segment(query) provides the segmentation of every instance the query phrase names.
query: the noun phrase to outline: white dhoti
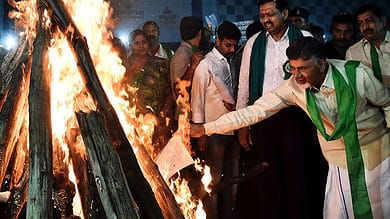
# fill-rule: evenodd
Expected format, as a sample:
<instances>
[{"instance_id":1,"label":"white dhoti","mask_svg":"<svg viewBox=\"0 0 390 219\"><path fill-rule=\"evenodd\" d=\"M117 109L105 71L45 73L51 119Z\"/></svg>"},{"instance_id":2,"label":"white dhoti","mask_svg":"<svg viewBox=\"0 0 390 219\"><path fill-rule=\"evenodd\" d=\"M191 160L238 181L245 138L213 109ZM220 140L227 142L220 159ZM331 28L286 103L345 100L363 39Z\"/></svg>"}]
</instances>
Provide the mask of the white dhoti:
<instances>
[{"instance_id":1,"label":"white dhoti","mask_svg":"<svg viewBox=\"0 0 390 219\"><path fill-rule=\"evenodd\" d=\"M324 219L354 219L353 209L348 174L348 170L329 164L329 168L326 189L324 205ZM388 157L372 170L365 169L365 177L371 205L373 216L374 219L390 219L390 157Z\"/></svg>"}]
</instances>

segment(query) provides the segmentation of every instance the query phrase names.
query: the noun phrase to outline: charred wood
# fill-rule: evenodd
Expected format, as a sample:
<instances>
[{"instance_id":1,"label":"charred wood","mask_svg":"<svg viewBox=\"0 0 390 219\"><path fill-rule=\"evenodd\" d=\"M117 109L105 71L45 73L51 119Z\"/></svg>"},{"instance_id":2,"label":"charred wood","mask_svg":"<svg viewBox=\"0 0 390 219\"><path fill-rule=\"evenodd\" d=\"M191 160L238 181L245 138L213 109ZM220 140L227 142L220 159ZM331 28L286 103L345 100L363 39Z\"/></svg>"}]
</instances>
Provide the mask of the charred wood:
<instances>
[{"instance_id":1,"label":"charred wood","mask_svg":"<svg viewBox=\"0 0 390 219\"><path fill-rule=\"evenodd\" d=\"M53 218L59 218L57 219L67 218L71 218L73 215L73 207L72 205L73 199L76 193L75 185L69 180L68 176L68 172L64 172L60 171L62 172L55 172L53 178L53 196L52 196L54 201L53 206L54 207L53 212Z\"/></svg>"},{"instance_id":2,"label":"charred wood","mask_svg":"<svg viewBox=\"0 0 390 219\"><path fill-rule=\"evenodd\" d=\"M17 144L14 151L15 155L15 159L13 163L8 166L12 167L10 190L12 191L10 199L8 202L9 204L8 216L5 218L10 218L14 219L21 218L21 214L25 213L25 209L27 200L28 186L28 182L29 170L28 161L29 163L27 146L28 130L27 123L23 123ZM27 111L27 104L26 102L25 112L21 115L26 115Z\"/></svg>"},{"instance_id":3,"label":"charred wood","mask_svg":"<svg viewBox=\"0 0 390 219\"><path fill-rule=\"evenodd\" d=\"M25 39L20 39L20 42L19 42L17 47L9 51L2 60L0 64L0 108L2 107L9 85L10 82L12 78L16 73L20 69L21 69L23 64L27 62L29 56L28 53L29 45L27 40Z\"/></svg>"},{"instance_id":4,"label":"charred wood","mask_svg":"<svg viewBox=\"0 0 390 219\"><path fill-rule=\"evenodd\" d=\"M28 186L29 184L27 208L27 218L35 218L40 219L53 217L53 203L52 199L53 177L53 164L52 157L53 153L52 144L51 114L50 99L50 73L47 68L48 64L48 49L50 34L48 30L43 25L43 13L44 7L38 9L39 15L39 19L36 38L34 42L34 48L32 56L31 81L30 85L29 100L29 156L30 160L29 167L30 172Z\"/></svg>"},{"instance_id":5,"label":"charred wood","mask_svg":"<svg viewBox=\"0 0 390 219\"><path fill-rule=\"evenodd\" d=\"M110 124L113 128L108 130L113 145L120 157L123 169L125 173L128 184L135 200L140 210L141 216L147 218L163 218L163 215L151 188L149 184L143 175L131 146L120 123L115 111L108 99L99 80L91 58L85 38L81 34L65 9L64 9L62 1L52 0L42 0L53 12L54 18L62 31L64 31L72 45L76 56L79 68L82 72L82 76L87 88L97 103L99 109L103 114L106 124ZM71 29L73 33L66 32Z\"/></svg>"},{"instance_id":6,"label":"charred wood","mask_svg":"<svg viewBox=\"0 0 390 219\"><path fill-rule=\"evenodd\" d=\"M24 117L20 116L26 103L28 90L29 72L27 69L25 72L21 65L20 68L15 71L11 81L10 82L8 94L6 95L6 99L2 108L0 112L0 182L3 182L4 178L15 144L18 140L18 136Z\"/></svg>"},{"instance_id":7,"label":"charred wood","mask_svg":"<svg viewBox=\"0 0 390 219\"><path fill-rule=\"evenodd\" d=\"M9 161L5 177L4 177L2 185L0 191L8 191L15 187L18 183L23 173L26 164L28 166L28 157L27 140L28 128L26 123L22 123L21 129L16 142L14 148L13 152ZM27 112L27 102L25 102L25 106L21 109L23 109L20 115L23 117ZM25 118L19 118L22 119L27 119Z\"/></svg>"},{"instance_id":8,"label":"charred wood","mask_svg":"<svg viewBox=\"0 0 390 219\"><path fill-rule=\"evenodd\" d=\"M11 191L11 195L6 204L7 205L2 206L0 216L2 218L19 218L23 217L21 214L27 200L27 193L28 171L28 160L27 137L28 127L24 122L19 135L18 140L15 145L13 153L9 163L7 173L3 183L1 191ZM27 103L25 103L25 111L20 115L26 115L27 109Z\"/></svg>"},{"instance_id":9,"label":"charred wood","mask_svg":"<svg viewBox=\"0 0 390 219\"><path fill-rule=\"evenodd\" d=\"M22 218L21 214L22 215L25 215L26 211L27 198L28 194L28 190L29 170L28 165L26 165L21 178L17 185L10 191L12 191L11 196L9 202L9 210L7 211L8 215L6 218L15 219Z\"/></svg>"},{"instance_id":10,"label":"charred wood","mask_svg":"<svg viewBox=\"0 0 390 219\"><path fill-rule=\"evenodd\" d=\"M10 171L10 181L9 190L13 189L19 185L21 181L25 171L28 170L28 163L29 161L27 143L28 145L28 128L27 123L23 122L19 135L14 151L13 156L12 160L11 158L12 163L10 162L8 167ZM21 115L27 115L28 103L26 102L22 112ZM20 118L26 121L27 118L22 117L24 118Z\"/></svg>"},{"instance_id":11,"label":"charred wood","mask_svg":"<svg viewBox=\"0 0 390 219\"><path fill-rule=\"evenodd\" d=\"M76 113L82 136L88 152L88 156L92 167L101 200L103 204L106 214L114 218L140 218L136 203L134 201L129 189L124 175L122 171L121 163L117 154L114 150L109 137L106 131L101 114L97 112L92 112L88 114L81 112Z\"/></svg>"},{"instance_id":12,"label":"charred wood","mask_svg":"<svg viewBox=\"0 0 390 219\"><path fill-rule=\"evenodd\" d=\"M61 143L57 139L53 139L53 156L52 160L53 162L53 190L52 194L53 200L53 218L69 218L72 216L73 212L72 202L76 192L75 185L70 181L69 176L69 166L67 162L65 162L66 156L64 151L63 151Z\"/></svg>"},{"instance_id":13,"label":"charred wood","mask_svg":"<svg viewBox=\"0 0 390 219\"><path fill-rule=\"evenodd\" d=\"M76 146L79 142L80 138L79 137L81 134L79 129L73 128L67 129L66 137L66 141L69 148L70 156L74 167L74 172L77 179L77 187L79 191L80 195L84 218L92 219L97 218L108 218L105 213L103 205L100 199L91 166L87 160L85 153L85 147L81 149Z\"/></svg>"}]
</instances>

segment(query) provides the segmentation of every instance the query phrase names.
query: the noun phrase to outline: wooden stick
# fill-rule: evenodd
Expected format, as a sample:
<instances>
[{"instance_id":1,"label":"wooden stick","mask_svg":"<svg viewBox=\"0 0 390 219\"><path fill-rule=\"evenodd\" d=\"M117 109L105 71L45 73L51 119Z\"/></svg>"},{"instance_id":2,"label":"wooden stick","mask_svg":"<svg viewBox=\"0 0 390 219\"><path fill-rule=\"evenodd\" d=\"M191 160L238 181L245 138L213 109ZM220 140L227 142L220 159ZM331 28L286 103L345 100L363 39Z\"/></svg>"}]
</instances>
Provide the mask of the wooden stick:
<instances>
[{"instance_id":1,"label":"wooden stick","mask_svg":"<svg viewBox=\"0 0 390 219\"><path fill-rule=\"evenodd\" d=\"M24 121L24 117L19 115L23 112L23 107L26 107L28 89L26 87L29 79L28 76L28 71L24 71L22 67L13 73L15 74L10 82L9 90L6 96L6 99L2 108L0 112L0 182L2 182L4 178L15 144L18 139L18 135L23 121Z\"/></svg>"},{"instance_id":2,"label":"wooden stick","mask_svg":"<svg viewBox=\"0 0 390 219\"><path fill-rule=\"evenodd\" d=\"M106 124L111 125L108 129L111 141L118 154L119 154L123 169L125 173L127 181L134 198L140 209L141 216L145 218L163 218L163 215L152 190L149 184L143 175L131 146L122 127L114 109L108 99L97 76L87 44L85 39L78 30L76 26L67 12L64 8L62 2L55 0L48 0L44 2L53 10L53 16L62 31L67 35L69 40L73 46L74 52L76 56L79 69L81 70L83 79L85 82L87 89L91 94L97 103L99 111L101 111L105 119ZM165 183L160 174L151 177L159 177L163 184ZM177 206L177 210L174 214L181 211ZM160 200L160 202L166 202L171 200ZM155 166L145 167L148 168L158 168ZM72 29L72 33L66 31ZM176 203L171 204L175 205Z\"/></svg>"},{"instance_id":3,"label":"wooden stick","mask_svg":"<svg viewBox=\"0 0 390 219\"><path fill-rule=\"evenodd\" d=\"M28 196L28 188L29 174L29 170L28 165L26 165L22 176L19 182L16 186L17 187L13 188L9 202L10 204L9 216L7 216L7 218L18 219L23 210L26 205Z\"/></svg>"},{"instance_id":4,"label":"wooden stick","mask_svg":"<svg viewBox=\"0 0 390 219\"><path fill-rule=\"evenodd\" d=\"M27 202L28 190L28 183L29 169L28 162L29 164L27 143L28 134L28 130L27 123L23 123L16 147L15 148L15 162L9 165L13 168L11 176L11 180L10 187L12 192L9 202L9 209L7 212L8 214L6 218L15 219L19 218L22 211ZM22 115L27 115L27 102L26 104L25 111Z\"/></svg>"},{"instance_id":5,"label":"wooden stick","mask_svg":"<svg viewBox=\"0 0 390 219\"><path fill-rule=\"evenodd\" d=\"M28 52L29 46L28 42L25 38L21 38L19 43L17 47L9 51L0 64L0 98L2 98L6 93L6 91L12 78L14 74L17 70L22 68L23 63L26 63L28 59Z\"/></svg>"},{"instance_id":6,"label":"wooden stick","mask_svg":"<svg viewBox=\"0 0 390 219\"><path fill-rule=\"evenodd\" d=\"M98 218L108 218L105 213L103 205L100 199L97 187L95 181L92 168L89 162L87 161L86 150L85 148L77 148L79 138L81 134L79 129L73 128L67 130L66 135L66 142L69 147L70 157L72 161L74 168L74 172L77 179L77 187L80 194L81 203L83 212L85 218L91 219Z\"/></svg>"},{"instance_id":7,"label":"wooden stick","mask_svg":"<svg viewBox=\"0 0 390 219\"><path fill-rule=\"evenodd\" d=\"M114 151L104 125L101 115L97 112L92 112L88 114L81 112L77 112L76 114L85 145L86 145L92 168L98 188L99 194L105 210L106 214L113 218L140 218L137 208L126 182L118 156Z\"/></svg>"},{"instance_id":8,"label":"wooden stick","mask_svg":"<svg viewBox=\"0 0 390 219\"><path fill-rule=\"evenodd\" d=\"M50 73L47 68L48 64L48 48L50 36L49 31L43 27L43 13L44 7L38 9L39 15L39 19L36 38L34 42L34 47L31 74L31 78L29 98L29 130L30 170L27 209L27 218L33 218L40 219L53 217L53 209L52 192L53 184L52 137L51 118L50 95Z\"/></svg>"}]
</instances>

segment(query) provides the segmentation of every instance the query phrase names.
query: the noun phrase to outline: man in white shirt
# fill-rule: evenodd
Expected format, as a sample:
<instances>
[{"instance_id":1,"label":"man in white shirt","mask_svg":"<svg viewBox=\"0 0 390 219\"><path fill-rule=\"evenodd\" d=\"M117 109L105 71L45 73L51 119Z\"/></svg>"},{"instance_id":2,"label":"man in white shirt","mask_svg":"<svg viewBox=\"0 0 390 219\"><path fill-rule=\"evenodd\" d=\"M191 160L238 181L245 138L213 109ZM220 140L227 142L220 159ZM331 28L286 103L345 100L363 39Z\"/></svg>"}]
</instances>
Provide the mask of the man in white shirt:
<instances>
[{"instance_id":1,"label":"man in white shirt","mask_svg":"<svg viewBox=\"0 0 390 219\"><path fill-rule=\"evenodd\" d=\"M271 117L284 108L291 106L298 106L308 114L318 129L320 142L323 153L329 164L329 168L324 206L324 218L390 218L390 90L374 77L370 68L356 61L326 60L322 44L310 37L304 37L294 42L287 50L291 72L293 76L276 89L262 96L252 105L237 111L226 114L213 122L202 125L191 125L191 133L193 137L215 133L222 133L253 124ZM302 124L294 124L298 127Z\"/></svg>"},{"instance_id":2,"label":"man in white shirt","mask_svg":"<svg viewBox=\"0 0 390 219\"><path fill-rule=\"evenodd\" d=\"M236 25L228 21L223 21L219 26L216 41L216 45L205 57L199 64L194 73L191 96L192 122L200 124L213 121L222 115L234 109L235 105L233 95L233 82L228 59L234 54L241 36L241 32ZM226 178L239 176L239 153L240 147L238 143L234 138L234 132L226 132L227 133L199 137L197 146L198 146L204 157L206 163L210 168L213 185L220 183L222 175ZM233 185L225 190L222 194L222 211L218 211L218 199L217 195L213 195L208 198L205 204L207 218L233 218L235 206L237 185Z\"/></svg>"},{"instance_id":3,"label":"man in white shirt","mask_svg":"<svg viewBox=\"0 0 390 219\"><path fill-rule=\"evenodd\" d=\"M238 209L243 217L268 218L283 218L288 216L292 218L302 218L304 214L312 214L304 211L317 212L317 215L321 213L322 198L307 198L325 189L325 179L322 184L314 181L321 176L316 177L308 174L318 166L314 162L318 162L323 159L318 147L312 146L319 143L310 143L316 141L315 131L306 115L298 108L290 108L282 111L265 122L251 126L249 132L249 127L245 127L239 130L239 141L245 150L241 150L241 161L243 173L263 161L271 163L269 168L263 173L246 182L240 184L238 190L238 198L240 205ZM289 11L288 3L284 0L259 0L260 21L265 29L251 37L246 43L243 53L239 79L237 103L237 110L252 104L256 99L281 85L285 80L285 74L283 70L283 65L287 60L285 52L291 42L301 36L312 36L309 32L301 30L288 22ZM291 128L293 124L298 122L306 124L301 127ZM310 167L308 159L314 159ZM311 134L312 139L304 137ZM319 150L308 152L313 148ZM310 203L304 199L312 199ZM326 167L322 175L326 174ZM311 218L317 218L313 214ZM276 134L281 137L275 138Z\"/></svg>"},{"instance_id":4,"label":"man in white shirt","mask_svg":"<svg viewBox=\"0 0 390 219\"><path fill-rule=\"evenodd\" d=\"M386 87L390 87L390 32L385 27L385 15L384 17L381 10L378 6L371 4L367 4L361 6L356 13L357 23L360 31L363 37L360 41L353 45L346 51L346 60L357 60L372 68L377 78L383 82Z\"/></svg>"}]
</instances>

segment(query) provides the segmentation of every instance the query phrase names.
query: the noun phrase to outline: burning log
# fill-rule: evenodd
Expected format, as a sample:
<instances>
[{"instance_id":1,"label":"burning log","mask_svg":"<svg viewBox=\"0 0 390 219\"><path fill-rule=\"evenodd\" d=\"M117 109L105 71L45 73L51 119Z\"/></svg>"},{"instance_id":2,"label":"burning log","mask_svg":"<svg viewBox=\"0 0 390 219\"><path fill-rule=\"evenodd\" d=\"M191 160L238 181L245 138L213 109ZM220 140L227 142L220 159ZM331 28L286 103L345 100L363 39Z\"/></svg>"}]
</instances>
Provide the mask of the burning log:
<instances>
[{"instance_id":1,"label":"burning log","mask_svg":"<svg viewBox=\"0 0 390 219\"><path fill-rule=\"evenodd\" d=\"M46 5L53 10L54 18L60 28L67 36L73 47L74 52L77 57L78 65L82 73L83 79L86 83L87 88L97 103L98 108L102 113L108 128L110 138L113 145L119 155L127 181L134 198L140 209L141 216L147 218L162 218L163 215L159 206L169 206L163 213L166 218L182 218L181 213L176 203L172 194L167 186L153 161L149 158L151 162L145 162L143 168L148 173L152 173L151 177L158 183L157 189L154 194L148 183L143 175L131 146L122 127L114 109L110 103L106 95L98 78L85 40L60 2L53 0L46 0ZM146 150L138 150L144 155L139 155L143 158L149 157ZM159 205L154 195L158 196ZM73 32L67 32L68 30Z\"/></svg>"},{"instance_id":2,"label":"burning log","mask_svg":"<svg viewBox=\"0 0 390 219\"><path fill-rule=\"evenodd\" d=\"M48 49L50 34L48 30L44 27L43 13L44 7L38 9L39 15L39 19L36 38L34 42L34 50L32 56L31 78L29 98L29 130L30 170L27 210L27 218L53 218L52 186L53 182L52 139L51 117L50 96L50 81L51 75L47 68L48 64Z\"/></svg>"},{"instance_id":3,"label":"burning log","mask_svg":"<svg viewBox=\"0 0 390 219\"><path fill-rule=\"evenodd\" d=\"M77 142L80 135L80 130L74 128L72 129L68 129L66 136L66 141L69 148L70 155L73 165L78 168L74 168L74 172L77 179L77 187L79 191L80 195L83 212L85 218L93 219L96 218L107 218L101 201L99 196L97 187L95 182L95 178L92 172L92 168L87 159L84 152L76 148Z\"/></svg>"},{"instance_id":4,"label":"burning log","mask_svg":"<svg viewBox=\"0 0 390 219\"><path fill-rule=\"evenodd\" d=\"M18 137L11 160L8 166L8 169L10 177L10 182L8 188L8 190L15 188L20 182L23 177L25 171L28 170L28 147L27 149L28 141L27 142L28 134L28 130L27 123L23 123L19 134ZM27 115L27 105L28 103L26 102L23 108L23 111L21 115ZM22 119L27 119L23 117Z\"/></svg>"},{"instance_id":5,"label":"burning log","mask_svg":"<svg viewBox=\"0 0 390 219\"><path fill-rule=\"evenodd\" d=\"M79 61L79 66L84 74L83 76L88 90L97 102L98 108L104 116L109 134L114 146L120 157L126 175L127 181L134 196L141 210L141 215L150 218L160 218L164 216L166 218L181 218L183 217L169 188L166 184L157 167L144 148L141 144L138 148L138 156L141 157L140 161L145 174L150 176L149 181L155 184L157 189L154 194L141 171L131 145L128 140L114 109L110 103L97 76L84 38L73 36L73 44ZM157 197L158 205L156 201Z\"/></svg>"},{"instance_id":6,"label":"burning log","mask_svg":"<svg viewBox=\"0 0 390 219\"><path fill-rule=\"evenodd\" d=\"M28 191L29 172L28 168L25 168L21 179L14 189L12 191L11 196L9 201L10 205L9 210L9 216L7 216L7 218L14 219L20 218L21 213L22 213L26 206Z\"/></svg>"},{"instance_id":7,"label":"burning log","mask_svg":"<svg viewBox=\"0 0 390 219\"><path fill-rule=\"evenodd\" d=\"M19 132L23 121L24 121L24 117L21 117L20 115L26 102L28 90L26 84L28 80L28 71L24 71L21 63L18 69L14 72L11 80L9 84L9 89L6 96L4 98L6 99L1 109L0 116L0 182L3 182L4 178L17 138Z\"/></svg>"},{"instance_id":8,"label":"burning log","mask_svg":"<svg viewBox=\"0 0 390 219\"><path fill-rule=\"evenodd\" d=\"M8 166L9 178L9 182L7 188L1 188L7 190L12 191L10 198L9 197L7 208L4 212L5 213L4 218L20 218L22 212L25 208L27 200L28 178L29 173L28 168L28 150L27 148L28 128L26 123L23 123L19 136L18 140L15 147L11 160ZM27 102L24 107L25 111L21 114L26 116L27 110Z\"/></svg>"},{"instance_id":9,"label":"burning log","mask_svg":"<svg viewBox=\"0 0 390 219\"><path fill-rule=\"evenodd\" d=\"M13 76L15 72L22 68L22 65L27 62L28 56L28 51L29 45L27 40L26 39L22 39L19 43L17 48L14 49L8 52L1 63L0 64L0 102L3 102L6 91ZM3 104L0 104L0 109L2 105Z\"/></svg>"},{"instance_id":10,"label":"burning log","mask_svg":"<svg viewBox=\"0 0 390 219\"><path fill-rule=\"evenodd\" d=\"M68 167L68 162L64 162L66 159L66 155L62 148L61 143L56 138L53 143L53 155L52 159L53 165L53 187L52 196L54 201L53 204L53 218L69 218L73 216L73 207L72 205L73 199L76 193L76 189L74 184L70 181L69 174L70 171Z\"/></svg>"},{"instance_id":11,"label":"burning log","mask_svg":"<svg viewBox=\"0 0 390 219\"><path fill-rule=\"evenodd\" d=\"M107 133L101 116L96 112L87 113L77 112L76 114L85 145L86 145L89 157L92 164L92 167L101 200L105 209L106 215L116 218L140 218L140 216L123 174L119 158L114 151Z\"/></svg>"}]
</instances>

